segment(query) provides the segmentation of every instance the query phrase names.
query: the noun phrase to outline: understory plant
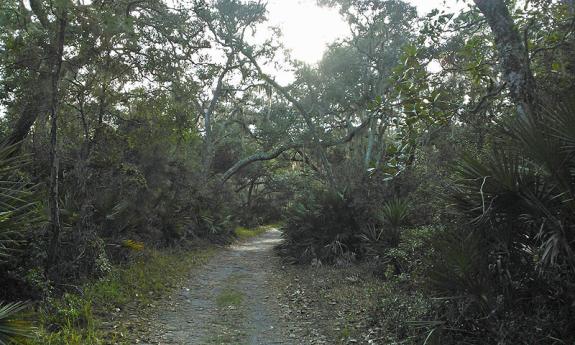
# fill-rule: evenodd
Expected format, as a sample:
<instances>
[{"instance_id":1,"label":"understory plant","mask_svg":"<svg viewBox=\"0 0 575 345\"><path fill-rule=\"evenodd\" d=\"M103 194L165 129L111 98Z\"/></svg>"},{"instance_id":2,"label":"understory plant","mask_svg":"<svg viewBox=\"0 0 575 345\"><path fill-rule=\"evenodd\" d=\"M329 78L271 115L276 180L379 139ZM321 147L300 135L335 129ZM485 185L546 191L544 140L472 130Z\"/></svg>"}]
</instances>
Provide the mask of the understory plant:
<instances>
[{"instance_id":1,"label":"understory plant","mask_svg":"<svg viewBox=\"0 0 575 345\"><path fill-rule=\"evenodd\" d=\"M365 216L371 212L360 207L365 201L359 202L349 194L320 189L312 189L294 201L285 214L285 222L283 227L285 240L280 247L280 252L299 263L330 264L344 264L368 257L372 259L382 257L388 249L397 247L401 240L402 227L405 223L409 212L409 204L406 199L392 198L380 207L378 214L371 216Z\"/></svg>"},{"instance_id":2,"label":"understory plant","mask_svg":"<svg viewBox=\"0 0 575 345\"><path fill-rule=\"evenodd\" d=\"M21 312L26 308L26 304L22 302L4 303L0 302L0 345L5 345L13 343L17 343L19 339L31 336L33 329L32 325L30 322L23 320L18 317L20 312Z\"/></svg>"},{"instance_id":3,"label":"understory plant","mask_svg":"<svg viewBox=\"0 0 575 345\"><path fill-rule=\"evenodd\" d=\"M27 157L15 155L16 146L2 146L0 150L0 275L2 272L2 268L16 251L25 231L40 219L37 208L37 204L34 200L34 187L19 175L19 170L27 161ZM6 303L0 301L0 345L16 342L20 338L30 336L32 329L31 324L18 318L19 314L27 305L23 302L16 302Z\"/></svg>"},{"instance_id":4,"label":"understory plant","mask_svg":"<svg viewBox=\"0 0 575 345\"><path fill-rule=\"evenodd\" d=\"M285 222L283 228L283 234L285 239L280 248L281 253L299 263L313 263L341 264L355 260L360 253L360 239L358 235L359 224L353 208L352 199L344 194L326 190L314 190L307 193L290 206L285 215Z\"/></svg>"},{"instance_id":5,"label":"understory plant","mask_svg":"<svg viewBox=\"0 0 575 345\"><path fill-rule=\"evenodd\" d=\"M438 253L429 275L431 288L444 302L438 307L440 324L432 329L440 331L434 333L443 343L450 342L513 344L571 344L575 339L575 191L575 109L572 103L562 103L515 119L507 124L502 141L482 160L465 155L458 164L451 197L455 209L462 218L460 224L434 243Z\"/></svg>"},{"instance_id":6,"label":"understory plant","mask_svg":"<svg viewBox=\"0 0 575 345\"><path fill-rule=\"evenodd\" d=\"M386 240L391 247L395 247L399 244L401 237L401 227L404 225L405 221L409 214L409 205L406 199L393 198L384 204L382 208L381 219L383 226L385 237Z\"/></svg>"},{"instance_id":7,"label":"understory plant","mask_svg":"<svg viewBox=\"0 0 575 345\"><path fill-rule=\"evenodd\" d=\"M361 238L365 255L372 261L383 264L384 270L387 265L394 261L393 256L388 256L389 253L400 245L402 241L402 237L403 227L409 214L409 204L407 200L394 197L383 204L380 214L377 218L377 222L364 225ZM396 262L392 264L396 266L396 271L400 271Z\"/></svg>"}]
</instances>

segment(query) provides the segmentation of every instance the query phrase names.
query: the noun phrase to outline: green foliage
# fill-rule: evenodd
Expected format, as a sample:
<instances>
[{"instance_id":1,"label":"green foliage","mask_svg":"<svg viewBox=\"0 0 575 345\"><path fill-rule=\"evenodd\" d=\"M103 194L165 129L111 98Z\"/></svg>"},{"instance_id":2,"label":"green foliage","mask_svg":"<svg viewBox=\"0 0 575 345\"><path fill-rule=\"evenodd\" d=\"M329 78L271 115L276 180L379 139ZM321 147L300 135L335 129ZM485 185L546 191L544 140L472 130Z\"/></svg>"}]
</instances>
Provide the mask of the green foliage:
<instances>
[{"instance_id":1,"label":"green foliage","mask_svg":"<svg viewBox=\"0 0 575 345\"><path fill-rule=\"evenodd\" d=\"M33 328L30 322L20 319L19 313L27 307L26 303L20 302L14 303L0 303L0 345L5 345L13 343L18 343L23 338L30 337L32 334Z\"/></svg>"},{"instance_id":2,"label":"green foliage","mask_svg":"<svg viewBox=\"0 0 575 345\"><path fill-rule=\"evenodd\" d=\"M23 157L15 154L16 147L0 147L0 262L6 259L18 244L18 239L23 238L23 232L36 223L41 219L38 208L38 204L34 199L35 187L30 185L22 176L19 176L19 171L27 162L27 157Z\"/></svg>"},{"instance_id":3,"label":"green foliage","mask_svg":"<svg viewBox=\"0 0 575 345\"><path fill-rule=\"evenodd\" d=\"M443 307L444 313L440 319L444 322L443 335L454 340L487 339L494 341L527 343L535 337L542 339L540 343L554 344L558 342L568 343L573 340L572 334L564 331L571 326L568 321L575 295L570 292L575 277L573 249L575 224L573 204L575 153L572 146L573 134L570 130L575 120L575 112L570 104L550 105L547 110L510 120L507 126L507 141L502 143L483 160L465 156L458 164L452 199L462 216L471 222L465 229L448 231L433 245L439 253L429 274L432 289L447 301ZM469 332L465 335L453 333L446 329L456 324ZM537 321L529 316L537 309Z\"/></svg>"},{"instance_id":4,"label":"green foliage","mask_svg":"<svg viewBox=\"0 0 575 345\"><path fill-rule=\"evenodd\" d=\"M241 240L243 240L255 237L260 235L273 228L279 226L277 225L263 225L252 229L247 228L243 227L237 227L234 231L234 235Z\"/></svg>"},{"instance_id":5,"label":"green foliage","mask_svg":"<svg viewBox=\"0 0 575 345\"><path fill-rule=\"evenodd\" d=\"M35 189L20 176L18 176L19 171L26 162L28 158L16 155L16 146L2 146L0 150L0 264L5 263L15 254L14 250L19 244L19 239L23 238L23 232L40 220L37 203L33 199ZM0 302L0 345L16 342L19 338L31 336L32 327L30 323L15 317L27 306L23 302L8 303Z\"/></svg>"},{"instance_id":6,"label":"green foliage","mask_svg":"<svg viewBox=\"0 0 575 345\"><path fill-rule=\"evenodd\" d=\"M398 228L404 224L405 220L409 214L409 203L405 200L395 198L383 204L382 211L382 219L385 224L395 228Z\"/></svg>"},{"instance_id":7,"label":"green foliage","mask_svg":"<svg viewBox=\"0 0 575 345\"><path fill-rule=\"evenodd\" d=\"M318 3L337 7L354 34L331 45L317 66L281 61L281 44L273 38L259 45L246 42L266 22L266 6L258 1L225 0L184 2L176 10L169 1L39 1L29 2L9 0L0 3L0 131L3 138L26 125L20 156L11 147L0 149L0 290L1 296L45 297L64 292L64 286L81 285L85 296L68 293L46 308L42 343L98 343L99 331L93 315L139 298L132 291L161 291L160 271L138 266L151 247L186 247L206 241L223 244L260 234L265 228L244 229L278 219L285 207L284 243L280 251L298 263L345 264L361 258L376 266L376 273L390 284L381 304L393 320L383 320L383 328L396 335L387 342L452 343L572 343L574 290L575 260L575 109L572 103L554 106L572 98L574 91L572 4L566 1L507 2L539 88L554 97L527 116L515 119L498 63L503 60L479 11L475 7L456 15L438 9L419 19L415 6L396 0L322 0ZM60 219L56 265L45 273L46 243L35 194L48 195L52 148L57 152ZM285 88L274 86L256 63L294 70L295 80ZM285 146L294 147L266 161L256 160L222 184L218 178L245 157L267 157L266 153ZM66 25L61 80L51 80L58 25ZM52 95L57 95L58 127L56 145L50 148L50 127L44 116ZM429 332L408 329L404 320L419 317ZM129 271L120 271L114 263L138 262ZM449 168L460 149L471 152ZM92 286L82 286L84 280L97 277L102 280ZM438 297L431 308L424 292ZM69 20L58 21L64 6ZM455 205L455 215L446 211L448 202ZM449 189L450 199L439 200ZM500 123L506 133L494 130Z\"/></svg>"},{"instance_id":8,"label":"green foliage","mask_svg":"<svg viewBox=\"0 0 575 345\"><path fill-rule=\"evenodd\" d=\"M95 282L90 282L58 298L51 298L44 302L37 311L40 324L39 330L34 338L26 342L26 344L73 345L90 345L101 344L107 340L125 343L121 335L102 327L102 323L113 313L124 310L128 305L143 308L174 287L190 268L194 267L206 262L214 253L214 249L167 252L147 251L146 255L136 262L125 266L115 266L107 276Z\"/></svg>"},{"instance_id":9,"label":"green foliage","mask_svg":"<svg viewBox=\"0 0 575 345\"><path fill-rule=\"evenodd\" d=\"M244 298L242 292L229 288L222 290L216 298L216 302L219 307L237 306L241 304Z\"/></svg>"},{"instance_id":10,"label":"green foliage","mask_svg":"<svg viewBox=\"0 0 575 345\"><path fill-rule=\"evenodd\" d=\"M422 344L428 330L420 322L434 316L435 303L422 287L426 283L431 265L430 258L433 253L432 239L442 232L441 228L430 226L420 226L422 227L405 228L400 242L397 247L384 246L379 253L380 257L372 257L367 263L371 269L380 279L379 283L381 287L370 309L370 313L375 319L373 327L377 327L381 339L390 344Z\"/></svg>"},{"instance_id":11,"label":"green foliage","mask_svg":"<svg viewBox=\"0 0 575 345\"><path fill-rule=\"evenodd\" d=\"M409 204L406 200L402 200L397 198L391 198L391 200L385 202L380 210L376 220L363 226L363 230L360 236L364 255L375 264L380 266L378 270L380 274L388 270L391 266L393 273L399 273L405 271L400 263L394 256L402 251L397 248L404 243L402 240L406 219L409 214Z\"/></svg>"},{"instance_id":12,"label":"green foliage","mask_svg":"<svg viewBox=\"0 0 575 345\"><path fill-rule=\"evenodd\" d=\"M404 225L405 221L409 214L409 206L408 201L395 198L383 204L382 211L383 235L383 239L391 246L394 247L399 244L401 236L401 226Z\"/></svg>"},{"instance_id":13,"label":"green foliage","mask_svg":"<svg viewBox=\"0 0 575 345\"><path fill-rule=\"evenodd\" d=\"M512 138L508 148L493 152L484 163L471 158L465 158L459 166L460 179L453 197L459 209L472 218L477 227L484 229L485 235L514 259L528 254L520 247L527 246L536 255L535 262L542 268L556 266L562 266L570 270L574 270L573 237L573 191L575 187L573 183L574 150L570 143L574 139L568 129L575 118L575 111L564 104L560 109L539 115L517 120L511 124L510 131Z\"/></svg>"},{"instance_id":14,"label":"green foliage","mask_svg":"<svg viewBox=\"0 0 575 345\"><path fill-rule=\"evenodd\" d=\"M426 318L432 309L433 305L430 299L420 291L411 291L407 290L405 285L398 281L393 280L384 283L371 312L377 317L377 321L376 325L381 329L381 333L386 343L391 344L421 344L421 340L425 333L425 329L417 325L417 321Z\"/></svg>"},{"instance_id":15,"label":"green foliage","mask_svg":"<svg viewBox=\"0 0 575 345\"><path fill-rule=\"evenodd\" d=\"M489 279L488 260L482 247L483 238L475 235L468 235L446 231L442 232L436 235L432 244L441 253L432 263L432 267L428 273L428 280L432 288L442 297L449 298L463 294L472 301L475 307L488 309L493 301L488 300L492 293Z\"/></svg>"}]
</instances>

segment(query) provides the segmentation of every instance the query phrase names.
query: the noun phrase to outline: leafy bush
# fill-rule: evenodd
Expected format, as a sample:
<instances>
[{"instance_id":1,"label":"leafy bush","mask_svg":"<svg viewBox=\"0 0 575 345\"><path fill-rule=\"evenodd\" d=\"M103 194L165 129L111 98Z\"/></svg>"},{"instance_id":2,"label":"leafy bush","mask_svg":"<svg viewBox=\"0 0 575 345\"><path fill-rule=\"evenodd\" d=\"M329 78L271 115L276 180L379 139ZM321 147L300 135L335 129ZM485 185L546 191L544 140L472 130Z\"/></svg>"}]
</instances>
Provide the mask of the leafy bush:
<instances>
[{"instance_id":1,"label":"leafy bush","mask_svg":"<svg viewBox=\"0 0 575 345\"><path fill-rule=\"evenodd\" d=\"M402 252L397 248L402 245L403 226L409 213L409 205L407 201L396 198L392 198L389 202L384 203L379 216L379 222L365 225L360 236L362 241L363 252L376 267L377 275L384 276L390 266L393 266L393 271L397 274L405 271L401 266L403 265L395 259L394 254Z\"/></svg>"},{"instance_id":2,"label":"leafy bush","mask_svg":"<svg viewBox=\"0 0 575 345\"><path fill-rule=\"evenodd\" d=\"M390 246L389 242L385 240L384 233L384 228L379 230L375 227L368 227L368 230L364 230L362 236L365 258L373 273L384 280L388 280L399 275L406 275L415 281L422 280L422 276L429 264L429 257L433 251L432 240L441 229L434 226L419 226L421 227L403 228L401 239L396 246Z\"/></svg>"},{"instance_id":3,"label":"leafy bush","mask_svg":"<svg viewBox=\"0 0 575 345\"><path fill-rule=\"evenodd\" d=\"M387 245L379 258L371 258L367 263L380 279L381 290L370 311L373 316L374 322L373 326L377 328L382 340L387 344L422 344L427 334L427 327L424 321L429 319L433 314L435 303L421 286L426 280L430 264L429 257L433 254L433 249L430 245L432 240L443 229L433 226L419 226L421 227L404 228L399 246L391 248Z\"/></svg>"},{"instance_id":4,"label":"leafy bush","mask_svg":"<svg viewBox=\"0 0 575 345\"><path fill-rule=\"evenodd\" d=\"M384 229L384 237L390 247L395 247L399 244L401 237L401 227L404 223L409 213L409 205L406 200L402 200L394 197L393 199L383 204L381 221L382 221Z\"/></svg>"},{"instance_id":5,"label":"leafy bush","mask_svg":"<svg viewBox=\"0 0 575 345\"><path fill-rule=\"evenodd\" d=\"M283 227L285 240L281 247L281 252L299 263L330 264L345 264L367 256L373 259L381 258L389 248L397 247L400 243L402 228L409 213L409 203L405 200L397 198L392 198L374 211L370 209L366 210L362 201L358 202L357 197L352 197L353 193L343 194L321 189L312 189L295 201L287 210L285 214L285 223Z\"/></svg>"}]
</instances>

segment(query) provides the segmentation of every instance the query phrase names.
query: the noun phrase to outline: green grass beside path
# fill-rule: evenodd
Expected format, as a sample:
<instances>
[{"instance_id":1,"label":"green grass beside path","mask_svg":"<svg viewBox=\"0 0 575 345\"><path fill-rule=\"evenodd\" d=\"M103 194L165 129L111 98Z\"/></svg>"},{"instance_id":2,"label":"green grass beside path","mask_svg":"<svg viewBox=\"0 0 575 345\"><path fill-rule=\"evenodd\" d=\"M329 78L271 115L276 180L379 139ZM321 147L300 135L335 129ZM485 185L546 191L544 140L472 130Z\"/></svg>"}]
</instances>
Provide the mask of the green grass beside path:
<instances>
[{"instance_id":1,"label":"green grass beside path","mask_svg":"<svg viewBox=\"0 0 575 345\"><path fill-rule=\"evenodd\" d=\"M148 310L163 296L177 287L180 282L187 277L190 270L205 263L217 252L217 247L187 251L170 251L144 250L140 258L129 264L113 267L112 271L104 278L88 282L74 291L57 298L48 298L36 307L37 331L34 337L23 341L24 345L89 345L112 344L130 344L126 332L121 323L122 313L127 309L138 312ZM240 241L252 238L278 226L273 224L252 228L238 227L233 231Z\"/></svg>"},{"instance_id":2,"label":"green grass beside path","mask_svg":"<svg viewBox=\"0 0 575 345\"><path fill-rule=\"evenodd\" d=\"M89 282L79 287L77 292L65 294L58 298L48 298L37 307L36 316L38 323L38 331L34 338L23 341L27 345L84 345L107 344L129 344L128 340L121 326L111 325L109 321L119 321L122 312L126 309L141 311L147 308L177 286L192 268L202 265L217 252L216 248L186 251L146 251L141 258L130 264L114 267L111 273L99 280Z\"/></svg>"},{"instance_id":3,"label":"green grass beside path","mask_svg":"<svg viewBox=\"0 0 575 345\"><path fill-rule=\"evenodd\" d=\"M243 240L244 240L258 236L274 228L277 228L281 226L278 224L270 224L268 225L264 225L253 228L237 227L234 231L234 232L238 239Z\"/></svg>"}]
</instances>

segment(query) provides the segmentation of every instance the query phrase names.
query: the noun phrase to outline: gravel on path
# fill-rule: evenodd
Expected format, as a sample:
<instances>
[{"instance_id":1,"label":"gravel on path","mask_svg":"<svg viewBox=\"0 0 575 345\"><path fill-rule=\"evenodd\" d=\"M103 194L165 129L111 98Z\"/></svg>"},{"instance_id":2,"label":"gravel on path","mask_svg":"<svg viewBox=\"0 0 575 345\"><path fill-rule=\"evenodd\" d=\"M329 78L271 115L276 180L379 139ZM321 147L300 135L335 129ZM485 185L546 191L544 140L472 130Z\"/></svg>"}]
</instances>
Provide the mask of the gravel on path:
<instances>
[{"instance_id":1,"label":"gravel on path","mask_svg":"<svg viewBox=\"0 0 575 345\"><path fill-rule=\"evenodd\" d=\"M297 339L301 329L290 322L278 299L278 293L274 292L273 281L277 282L276 274L280 269L281 265L272 248L281 242L281 233L277 230L273 229L257 237L232 246L218 254L205 265L192 271L188 280L183 287L164 299L149 321L146 334L140 334L137 344L151 345L195 345L227 344L242 345L304 344L308 342Z\"/></svg>"}]
</instances>

